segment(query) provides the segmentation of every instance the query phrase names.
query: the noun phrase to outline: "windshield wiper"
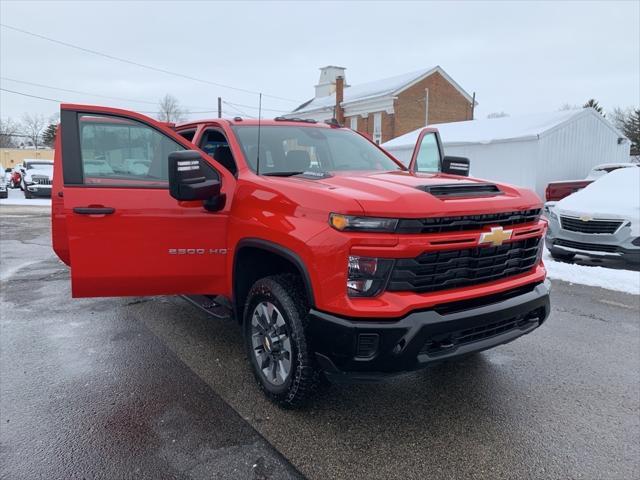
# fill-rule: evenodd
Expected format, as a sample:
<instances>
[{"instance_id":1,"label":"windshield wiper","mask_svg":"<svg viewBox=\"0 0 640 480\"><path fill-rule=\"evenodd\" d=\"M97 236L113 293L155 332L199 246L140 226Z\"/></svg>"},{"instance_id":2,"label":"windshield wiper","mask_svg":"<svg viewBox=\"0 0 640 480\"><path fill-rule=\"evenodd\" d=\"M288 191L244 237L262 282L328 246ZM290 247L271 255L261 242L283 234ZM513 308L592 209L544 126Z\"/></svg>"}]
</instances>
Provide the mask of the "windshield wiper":
<instances>
[{"instance_id":1,"label":"windshield wiper","mask_svg":"<svg viewBox=\"0 0 640 480\"><path fill-rule=\"evenodd\" d=\"M304 171L283 171L279 172L270 172L262 173L262 175L267 176L271 176L286 177L298 175L305 173Z\"/></svg>"}]
</instances>

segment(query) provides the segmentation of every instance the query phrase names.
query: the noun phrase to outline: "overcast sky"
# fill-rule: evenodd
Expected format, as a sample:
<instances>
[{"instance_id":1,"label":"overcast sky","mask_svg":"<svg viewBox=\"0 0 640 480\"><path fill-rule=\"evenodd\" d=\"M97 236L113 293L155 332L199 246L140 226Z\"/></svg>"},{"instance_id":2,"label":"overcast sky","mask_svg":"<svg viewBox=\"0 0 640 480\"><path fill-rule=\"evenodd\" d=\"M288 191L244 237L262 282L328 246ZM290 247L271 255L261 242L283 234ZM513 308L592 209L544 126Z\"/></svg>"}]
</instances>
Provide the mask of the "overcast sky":
<instances>
[{"instance_id":1,"label":"overcast sky","mask_svg":"<svg viewBox=\"0 0 640 480\"><path fill-rule=\"evenodd\" d=\"M345 66L348 84L356 84L440 65L466 90L477 94L476 119L501 110L513 115L556 110L565 103L580 105L593 96L605 109L640 105L640 1L566 2L351 2L176 2L170 1L122 2L0 1L1 23L118 57L226 85L291 99L264 98L265 115L271 117L312 97L320 67L329 64ZM169 92L193 112L215 110L218 95L235 104L257 106L257 95L236 91L141 68L69 48L2 27L0 31L1 88L62 101L116 106L139 111L156 111L158 98ZM0 116L18 119L26 112L50 115L59 110L55 102L34 99L1 91ZM118 100L62 91L16 82L7 78L124 99ZM254 108L225 105L225 115L257 114ZM212 113L192 114L192 118L216 116Z\"/></svg>"}]
</instances>

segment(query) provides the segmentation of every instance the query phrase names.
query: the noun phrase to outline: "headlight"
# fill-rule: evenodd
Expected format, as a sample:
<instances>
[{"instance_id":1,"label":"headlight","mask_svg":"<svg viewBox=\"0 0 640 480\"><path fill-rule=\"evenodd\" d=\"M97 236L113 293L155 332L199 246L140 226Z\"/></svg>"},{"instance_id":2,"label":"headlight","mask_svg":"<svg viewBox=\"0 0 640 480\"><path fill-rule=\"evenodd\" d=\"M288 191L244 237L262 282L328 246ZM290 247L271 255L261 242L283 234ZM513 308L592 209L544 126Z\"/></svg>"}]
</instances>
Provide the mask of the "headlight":
<instances>
[{"instance_id":1,"label":"headlight","mask_svg":"<svg viewBox=\"0 0 640 480\"><path fill-rule=\"evenodd\" d=\"M392 259L383 259L367 257L353 256L348 256L348 267L347 290L349 296L360 297L369 297L378 294L382 289L386 282L393 263Z\"/></svg>"},{"instance_id":2,"label":"headlight","mask_svg":"<svg viewBox=\"0 0 640 480\"><path fill-rule=\"evenodd\" d=\"M554 207L545 207L545 211L546 215L549 219L554 219L552 220L558 221L558 216L554 213L553 208Z\"/></svg>"},{"instance_id":3,"label":"headlight","mask_svg":"<svg viewBox=\"0 0 640 480\"><path fill-rule=\"evenodd\" d=\"M398 221L397 219L384 218L366 217L353 216L332 213L330 216L329 222L332 227L340 231L354 231L377 232L394 232Z\"/></svg>"}]
</instances>

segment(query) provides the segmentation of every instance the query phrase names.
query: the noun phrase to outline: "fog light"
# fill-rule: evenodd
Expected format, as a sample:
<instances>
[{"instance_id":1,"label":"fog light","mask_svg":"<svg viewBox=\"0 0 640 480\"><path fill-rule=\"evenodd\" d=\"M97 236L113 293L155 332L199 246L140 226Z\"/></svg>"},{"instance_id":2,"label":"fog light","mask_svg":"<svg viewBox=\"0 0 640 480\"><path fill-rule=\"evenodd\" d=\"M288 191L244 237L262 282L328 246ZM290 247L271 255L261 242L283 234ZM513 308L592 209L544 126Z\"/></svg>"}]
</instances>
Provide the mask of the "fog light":
<instances>
[{"instance_id":1,"label":"fog light","mask_svg":"<svg viewBox=\"0 0 640 480\"><path fill-rule=\"evenodd\" d=\"M394 261L390 259L383 259L368 257L348 256L348 268L347 289L349 296L372 296L377 294L381 291L385 284Z\"/></svg>"},{"instance_id":2,"label":"fog light","mask_svg":"<svg viewBox=\"0 0 640 480\"><path fill-rule=\"evenodd\" d=\"M632 242L632 244L635 246L639 246L640 248L640 237L635 238Z\"/></svg>"}]
</instances>

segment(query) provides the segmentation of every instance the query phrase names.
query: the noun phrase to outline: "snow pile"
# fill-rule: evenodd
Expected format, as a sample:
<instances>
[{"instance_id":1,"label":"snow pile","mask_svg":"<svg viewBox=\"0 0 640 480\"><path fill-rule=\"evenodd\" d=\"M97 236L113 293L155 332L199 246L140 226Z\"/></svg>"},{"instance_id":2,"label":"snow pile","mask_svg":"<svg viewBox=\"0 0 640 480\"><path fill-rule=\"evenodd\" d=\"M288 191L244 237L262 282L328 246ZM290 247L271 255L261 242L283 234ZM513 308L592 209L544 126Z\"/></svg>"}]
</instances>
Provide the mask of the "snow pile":
<instances>
[{"instance_id":1,"label":"snow pile","mask_svg":"<svg viewBox=\"0 0 640 480\"><path fill-rule=\"evenodd\" d=\"M548 251L546 249L543 257L549 278L587 286L598 287L638 295L640 295L640 272L628 270L620 270L595 266L586 266L569 263L559 262L552 259Z\"/></svg>"},{"instance_id":2,"label":"snow pile","mask_svg":"<svg viewBox=\"0 0 640 480\"><path fill-rule=\"evenodd\" d=\"M17 189L8 189L8 199L0 199L0 205L19 205L42 206L51 206L51 198L41 198L25 199L24 194L21 190Z\"/></svg>"}]
</instances>

